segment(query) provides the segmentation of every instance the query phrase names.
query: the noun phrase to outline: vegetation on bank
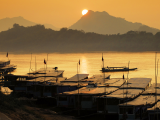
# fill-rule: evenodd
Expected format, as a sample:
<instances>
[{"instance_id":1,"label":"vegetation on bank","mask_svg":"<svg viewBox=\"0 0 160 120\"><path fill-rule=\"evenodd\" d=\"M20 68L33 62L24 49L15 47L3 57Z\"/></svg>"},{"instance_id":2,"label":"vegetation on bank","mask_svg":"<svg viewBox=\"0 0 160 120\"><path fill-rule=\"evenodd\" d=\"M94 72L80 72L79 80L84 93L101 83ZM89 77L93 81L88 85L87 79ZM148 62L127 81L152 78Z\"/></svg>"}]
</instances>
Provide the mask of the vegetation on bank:
<instances>
[{"instance_id":1,"label":"vegetation on bank","mask_svg":"<svg viewBox=\"0 0 160 120\"><path fill-rule=\"evenodd\" d=\"M0 52L6 52L6 51L14 53L42 53L46 52L50 53L55 52L64 53L85 52L117 51L128 52L132 52L153 51L160 51L160 32L158 32L154 35L151 33L143 31L128 31L127 33L123 34L117 34L107 35L109 34L104 35L95 33L88 32L86 33L82 30L75 30L64 28L60 29L60 31L55 31L51 29L45 29L44 25L39 25L28 27L19 26L18 24L14 24L13 28L0 32Z\"/></svg>"}]
</instances>

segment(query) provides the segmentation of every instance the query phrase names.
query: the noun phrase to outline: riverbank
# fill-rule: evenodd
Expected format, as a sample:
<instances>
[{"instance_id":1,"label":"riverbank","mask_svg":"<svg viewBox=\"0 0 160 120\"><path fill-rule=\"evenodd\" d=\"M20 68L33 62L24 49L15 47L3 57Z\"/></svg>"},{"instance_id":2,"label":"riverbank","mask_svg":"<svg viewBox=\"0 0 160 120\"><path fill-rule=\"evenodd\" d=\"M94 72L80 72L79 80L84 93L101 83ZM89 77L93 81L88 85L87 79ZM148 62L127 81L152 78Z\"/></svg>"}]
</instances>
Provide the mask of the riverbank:
<instances>
[{"instance_id":1,"label":"riverbank","mask_svg":"<svg viewBox=\"0 0 160 120\"><path fill-rule=\"evenodd\" d=\"M4 114L6 115L12 119L13 120L29 120L27 119L32 120L64 120L62 119L69 120L77 120L72 117L73 116L60 115L53 111L48 109L45 109L36 107L26 106L26 105L24 106L25 110L21 109L15 109L15 111L13 111L7 110L7 113Z\"/></svg>"},{"instance_id":2,"label":"riverbank","mask_svg":"<svg viewBox=\"0 0 160 120\"><path fill-rule=\"evenodd\" d=\"M73 116L61 115L60 115L56 112L52 110L54 107L45 106L45 104L41 105L36 103L36 99L20 98L16 98L16 96L12 94L8 95L6 95L0 92L0 111L3 115L4 116L9 116L7 117L3 117L7 120L40 120L63 120L61 119L70 120L76 120Z\"/></svg>"},{"instance_id":3,"label":"riverbank","mask_svg":"<svg viewBox=\"0 0 160 120\"><path fill-rule=\"evenodd\" d=\"M0 112L0 120L12 120L10 118L3 113Z\"/></svg>"}]
</instances>

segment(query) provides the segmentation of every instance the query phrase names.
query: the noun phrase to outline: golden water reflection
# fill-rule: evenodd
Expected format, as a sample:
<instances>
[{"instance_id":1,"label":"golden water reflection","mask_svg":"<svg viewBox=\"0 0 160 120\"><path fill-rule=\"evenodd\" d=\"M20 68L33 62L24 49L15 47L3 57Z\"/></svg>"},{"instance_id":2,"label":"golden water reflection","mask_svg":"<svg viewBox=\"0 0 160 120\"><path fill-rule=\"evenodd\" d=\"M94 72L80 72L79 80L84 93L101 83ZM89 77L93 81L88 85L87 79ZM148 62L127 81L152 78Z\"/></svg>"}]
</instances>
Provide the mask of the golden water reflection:
<instances>
[{"instance_id":1,"label":"golden water reflection","mask_svg":"<svg viewBox=\"0 0 160 120\"><path fill-rule=\"evenodd\" d=\"M51 53L47 55L47 53L45 54L10 54L9 52L8 56L11 61L11 65L12 64L18 65L16 71L12 74L24 75L28 73L30 69L30 65L32 70L38 69L40 68L44 68L44 58L46 61L48 57L47 66L48 67L58 67L59 70L64 70L64 77L70 78L71 77L76 74L77 74L77 64L80 58L80 62L81 60L80 68L78 68L80 73L86 73L90 76L97 74L102 74L101 70L102 64L102 53L81 53L65 54ZM104 62L104 66L111 66L115 67L122 66L128 66L128 62L130 61L130 65L129 63L130 68L135 68L133 67L139 68L135 71L130 71L128 77L130 78L141 77L152 78L152 83L156 82L155 81L155 53L143 52L145 53L127 53L105 52L107 53L103 53ZM105 73L111 75L111 78L115 77L117 78L121 78L124 74L126 78L128 72L117 72L113 73ZM7 60L6 54L0 54L1 61L2 60ZM157 55L157 59L160 59L160 55L158 53ZM160 76L158 76L158 82L160 82Z\"/></svg>"},{"instance_id":2,"label":"golden water reflection","mask_svg":"<svg viewBox=\"0 0 160 120\"><path fill-rule=\"evenodd\" d=\"M89 74L88 71L88 65L87 60L85 56L83 56L80 61L81 61L80 66L80 73Z\"/></svg>"}]
</instances>

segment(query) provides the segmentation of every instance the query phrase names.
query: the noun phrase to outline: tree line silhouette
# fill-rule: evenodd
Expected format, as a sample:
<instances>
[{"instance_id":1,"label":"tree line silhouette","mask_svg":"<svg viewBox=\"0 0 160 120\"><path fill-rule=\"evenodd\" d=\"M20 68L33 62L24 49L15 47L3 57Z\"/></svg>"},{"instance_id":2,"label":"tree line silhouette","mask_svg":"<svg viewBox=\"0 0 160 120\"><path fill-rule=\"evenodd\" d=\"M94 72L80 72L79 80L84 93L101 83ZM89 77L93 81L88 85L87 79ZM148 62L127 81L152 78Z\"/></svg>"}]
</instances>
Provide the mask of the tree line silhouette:
<instances>
[{"instance_id":1,"label":"tree line silhouette","mask_svg":"<svg viewBox=\"0 0 160 120\"><path fill-rule=\"evenodd\" d=\"M131 52L135 52L156 51L160 51L160 32L157 32L154 36L152 33L143 31L139 32L140 31L128 31L127 33L123 34L115 34L107 35L109 34L104 35L91 32L85 32L82 30L74 30L66 28L62 28L58 31L53 30L51 29L47 29L42 25L37 25L28 27L24 27L14 23L13 28L0 32L0 52L6 52L6 51L14 53L46 53L50 53L54 52L65 53L86 52L95 52L110 51Z\"/></svg>"}]
</instances>

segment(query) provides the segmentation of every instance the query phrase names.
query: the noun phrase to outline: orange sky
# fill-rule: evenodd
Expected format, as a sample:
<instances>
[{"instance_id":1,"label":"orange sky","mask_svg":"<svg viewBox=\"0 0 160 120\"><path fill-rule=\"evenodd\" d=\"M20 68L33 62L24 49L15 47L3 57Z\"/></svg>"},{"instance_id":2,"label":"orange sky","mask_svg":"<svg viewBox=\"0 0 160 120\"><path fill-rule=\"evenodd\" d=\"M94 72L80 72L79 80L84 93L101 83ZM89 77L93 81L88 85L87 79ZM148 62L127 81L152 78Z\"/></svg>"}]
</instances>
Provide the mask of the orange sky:
<instances>
[{"instance_id":1,"label":"orange sky","mask_svg":"<svg viewBox=\"0 0 160 120\"><path fill-rule=\"evenodd\" d=\"M159 14L160 9L159 4L160 6L160 0L0 0L0 19L8 17L14 17L21 16L28 20L38 23L48 23L53 25L56 27L60 28L64 27L68 27L70 26L81 18L82 14L82 10L85 9L96 11L101 11L99 12L105 11L109 13L109 14L113 16L125 18L128 21L135 22L139 22L149 26L152 27L160 29L160 12Z\"/></svg>"}]
</instances>

